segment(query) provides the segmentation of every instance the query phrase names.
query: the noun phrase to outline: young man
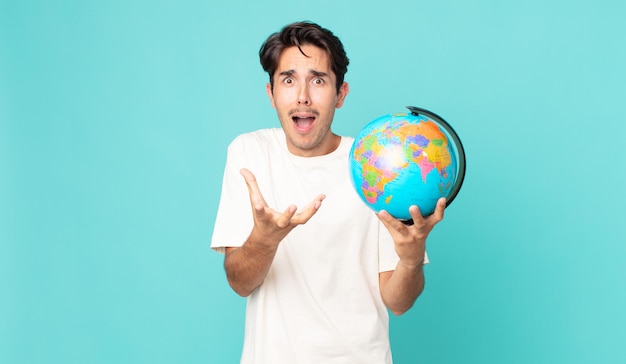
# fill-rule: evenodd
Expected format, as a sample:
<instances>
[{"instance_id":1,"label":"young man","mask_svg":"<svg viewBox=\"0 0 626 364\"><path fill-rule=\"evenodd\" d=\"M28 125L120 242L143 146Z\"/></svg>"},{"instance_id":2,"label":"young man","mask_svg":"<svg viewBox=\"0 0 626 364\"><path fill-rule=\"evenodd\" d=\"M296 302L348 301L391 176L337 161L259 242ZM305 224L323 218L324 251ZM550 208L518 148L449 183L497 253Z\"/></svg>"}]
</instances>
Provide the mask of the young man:
<instances>
[{"instance_id":1,"label":"young man","mask_svg":"<svg viewBox=\"0 0 626 364\"><path fill-rule=\"evenodd\" d=\"M435 213L424 219L415 205L409 209L414 222L410 227L383 211L376 215L359 198L351 185L347 158L354 139L336 135L331 130L335 109L342 107L350 88L343 80L349 61L340 40L331 32L313 23L300 22L288 25L268 38L260 50L261 64L270 77L266 90L272 105L276 109L282 128L264 129L238 136L229 146L219 207L212 240L212 248L225 254L224 265L229 283L237 293L248 298L242 363L351 363L392 363L388 334L388 310L398 315L408 311L424 288L425 241L430 231L443 218L445 199L439 200Z\"/></svg>"}]
</instances>

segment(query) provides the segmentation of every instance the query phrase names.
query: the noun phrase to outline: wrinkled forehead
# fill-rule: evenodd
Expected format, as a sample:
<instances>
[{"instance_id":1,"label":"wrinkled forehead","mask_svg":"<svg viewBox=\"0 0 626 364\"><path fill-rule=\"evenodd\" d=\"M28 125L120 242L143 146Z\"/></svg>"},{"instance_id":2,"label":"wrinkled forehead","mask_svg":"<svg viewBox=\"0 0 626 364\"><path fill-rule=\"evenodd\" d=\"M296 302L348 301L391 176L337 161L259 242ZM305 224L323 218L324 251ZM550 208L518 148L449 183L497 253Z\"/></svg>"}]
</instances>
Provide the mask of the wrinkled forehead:
<instances>
[{"instance_id":1,"label":"wrinkled forehead","mask_svg":"<svg viewBox=\"0 0 626 364\"><path fill-rule=\"evenodd\" d=\"M329 54L323 49L313 45L305 44L299 47L295 46L288 47L283 50L278 58L277 67L274 74L279 74L288 71L295 73L304 72L308 73L313 72L328 74L333 74Z\"/></svg>"}]
</instances>

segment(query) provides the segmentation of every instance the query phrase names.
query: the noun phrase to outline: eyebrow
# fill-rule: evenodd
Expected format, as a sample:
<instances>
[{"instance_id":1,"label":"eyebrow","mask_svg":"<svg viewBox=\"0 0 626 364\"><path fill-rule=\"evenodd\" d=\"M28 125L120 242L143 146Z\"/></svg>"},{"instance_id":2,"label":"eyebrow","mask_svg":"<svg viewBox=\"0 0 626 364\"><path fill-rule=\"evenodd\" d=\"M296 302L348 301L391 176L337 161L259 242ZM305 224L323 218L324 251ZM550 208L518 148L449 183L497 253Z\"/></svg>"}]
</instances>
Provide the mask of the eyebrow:
<instances>
[{"instance_id":1,"label":"eyebrow","mask_svg":"<svg viewBox=\"0 0 626 364\"><path fill-rule=\"evenodd\" d=\"M329 73L313 70L308 71L313 75L317 77L327 77ZM279 75L284 76L290 76L294 74L295 72L295 70L291 69L289 70L283 71L279 73Z\"/></svg>"},{"instance_id":2,"label":"eyebrow","mask_svg":"<svg viewBox=\"0 0 626 364\"><path fill-rule=\"evenodd\" d=\"M323 72L312 70L309 71L315 76L320 77L326 77L329 75L325 72Z\"/></svg>"},{"instance_id":3,"label":"eyebrow","mask_svg":"<svg viewBox=\"0 0 626 364\"><path fill-rule=\"evenodd\" d=\"M290 76L294 74L295 72L296 71L292 69L290 70L283 71L278 74L281 76Z\"/></svg>"}]
</instances>

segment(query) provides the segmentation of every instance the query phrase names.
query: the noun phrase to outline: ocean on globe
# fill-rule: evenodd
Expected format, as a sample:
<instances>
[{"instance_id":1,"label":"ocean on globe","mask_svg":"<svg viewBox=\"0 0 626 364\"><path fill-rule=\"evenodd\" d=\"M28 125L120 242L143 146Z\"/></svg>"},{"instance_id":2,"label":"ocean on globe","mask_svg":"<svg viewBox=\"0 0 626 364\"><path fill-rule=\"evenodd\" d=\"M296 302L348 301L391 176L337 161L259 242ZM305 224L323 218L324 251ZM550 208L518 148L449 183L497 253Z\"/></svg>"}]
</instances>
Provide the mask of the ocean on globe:
<instances>
[{"instance_id":1,"label":"ocean on globe","mask_svg":"<svg viewBox=\"0 0 626 364\"><path fill-rule=\"evenodd\" d=\"M459 191L465 172L465 155L458 136L444 120L427 110L409 106L411 112L384 115L367 124L355 138L349 156L350 173L354 187L359 197L372 209L377 212L384 209L397 219L404 220L412 220L408 209L412 205L417 205L423 216L432 214L439 198L446 197L448 205Z\"/></svg>"}]
</instances>

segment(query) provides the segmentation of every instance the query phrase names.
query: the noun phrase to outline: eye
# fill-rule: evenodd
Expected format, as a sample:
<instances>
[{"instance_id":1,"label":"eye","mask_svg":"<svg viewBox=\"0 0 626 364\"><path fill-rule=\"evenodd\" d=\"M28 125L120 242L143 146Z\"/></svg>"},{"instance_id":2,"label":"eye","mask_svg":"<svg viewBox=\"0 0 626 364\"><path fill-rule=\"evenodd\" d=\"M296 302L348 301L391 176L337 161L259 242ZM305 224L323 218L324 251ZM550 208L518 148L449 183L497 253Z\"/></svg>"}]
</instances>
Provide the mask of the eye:
<instances>
[{"instance_id":1,"label":"eye","mask_svg":"<svg viewBox=\"0 0 626 364\"><path fill-rule=\"evenodd\" d=\"M285 78L283 82L286 84L292 84L294 82L292 78Z\"/></svg>"},{"instance_id":2,"label":"eye","mask_svg":"<svg viewBox=\"0 0 626 364\"><path fill-rule=\"evenodd\" d=\"M321 78L315 78L313 81L313 83L317 85L321 85L324 84L324 80Z\"/></svg>"}]
</instances>

